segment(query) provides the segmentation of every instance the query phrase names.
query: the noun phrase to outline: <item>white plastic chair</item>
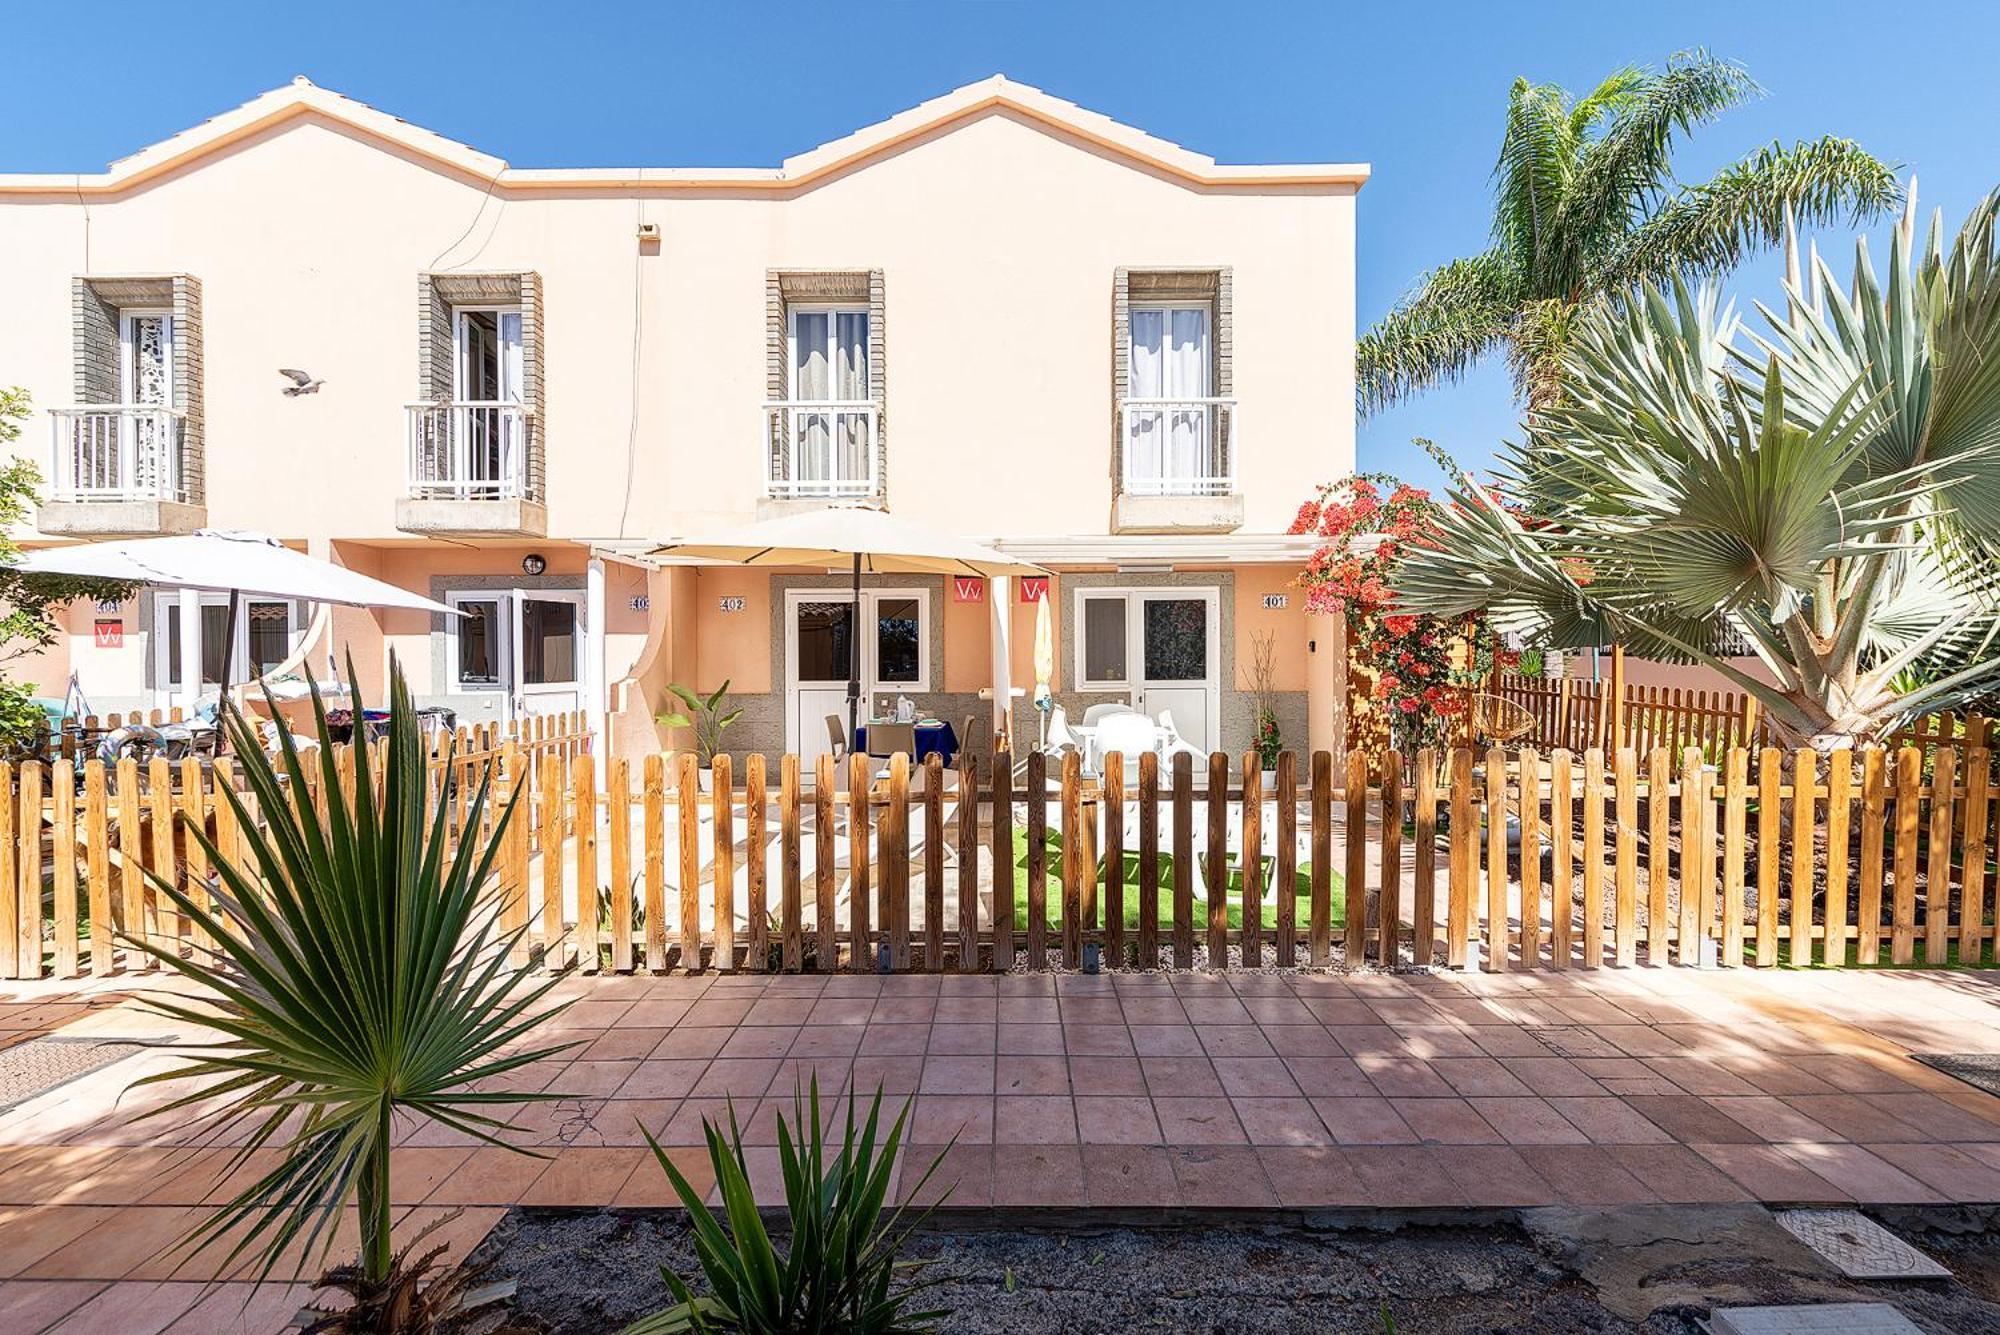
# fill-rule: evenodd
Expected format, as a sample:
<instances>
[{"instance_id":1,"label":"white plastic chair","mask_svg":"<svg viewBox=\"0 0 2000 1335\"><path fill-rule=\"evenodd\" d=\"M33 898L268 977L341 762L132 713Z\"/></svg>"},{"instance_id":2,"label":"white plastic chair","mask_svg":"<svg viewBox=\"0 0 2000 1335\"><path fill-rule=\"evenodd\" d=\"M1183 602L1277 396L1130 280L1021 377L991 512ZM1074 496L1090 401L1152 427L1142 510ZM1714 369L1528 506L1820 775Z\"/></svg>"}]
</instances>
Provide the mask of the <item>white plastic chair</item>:
<instances>
[{"instance_id":1,"label":"white plastic chair","mask_svg":"<svg viewBox=\"0 0 2000 1335\"><path fill-rule=\"evenodd\" d=\"M1098 725L1093 741L1100 771L1103 767L1103 759L1115 751L1127 757L1123 775L1127 786L1137 785L1139 757L1148 754L1158 754L1163 739L1159 725L1142 713L1125 711L1108 717Z\"/></svg>"},{"instance_id":2,"label":"white plastic chair","mask_svg":"<svg viewBox=\"0 0 2000 1335\"><path fill-rule=\"evenodd\" d=\"M1184 753L1201 760L1205 754L1181 737L1172 719L1170 710L1163 709L1158 716L1157 722L1161 737L1160 753L1163 761L1170 760L1174 755Z\"/></svg>"},{"instance_id":3,"label":"white plastic chair","mask_svg":"<svg viewBox=\"0 0 2000 1335\"><path fill-rule=\"evenodd\" d=\"M1067 750L1083 751L1081 741L1069 726L1065 709L1059 704L1054 704L1049 717L1044 750L1048 755L1058 755Z\"/></svg>"},{"instance_id":4,"label":"white plastic chair","mask_svg":"<svg viewBox=\"0 0 2000 1335\"><path fill-rule=\"evenodd\" d=\"M1089 706L1085 711L1082 722L1085 727L1097 727L1107 718L1125 714L1133 714L1138 713L1126 702L1107 702Z\"/></svg>"}]
</instances>

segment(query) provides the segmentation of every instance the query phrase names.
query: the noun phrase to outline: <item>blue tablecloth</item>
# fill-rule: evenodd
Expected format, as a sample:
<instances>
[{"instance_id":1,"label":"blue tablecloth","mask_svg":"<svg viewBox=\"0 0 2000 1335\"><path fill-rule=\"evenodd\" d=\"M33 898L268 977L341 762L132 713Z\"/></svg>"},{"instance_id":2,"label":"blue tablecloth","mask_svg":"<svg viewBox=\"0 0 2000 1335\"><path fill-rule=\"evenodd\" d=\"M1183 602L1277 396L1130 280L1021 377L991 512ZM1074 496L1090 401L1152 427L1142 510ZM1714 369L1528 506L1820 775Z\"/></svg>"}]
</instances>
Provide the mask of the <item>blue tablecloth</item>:
<instances>
[{"instance_id":1,"label":"blue tablecloth","mask_svg":"<svg viewBox=\"0 0 2000 1335\"><path fill-rule=\"evenodd\" d=\"M947 721L930 724L918 723L915 729L917 754L913 757L913 763L921 764L929 755L938 754L946 767L952 764L960 744L953 728ZM857 752L866 753L868 728L865 724L856 726L854 733L854 747Z\"/></svg>"}]
</instances>

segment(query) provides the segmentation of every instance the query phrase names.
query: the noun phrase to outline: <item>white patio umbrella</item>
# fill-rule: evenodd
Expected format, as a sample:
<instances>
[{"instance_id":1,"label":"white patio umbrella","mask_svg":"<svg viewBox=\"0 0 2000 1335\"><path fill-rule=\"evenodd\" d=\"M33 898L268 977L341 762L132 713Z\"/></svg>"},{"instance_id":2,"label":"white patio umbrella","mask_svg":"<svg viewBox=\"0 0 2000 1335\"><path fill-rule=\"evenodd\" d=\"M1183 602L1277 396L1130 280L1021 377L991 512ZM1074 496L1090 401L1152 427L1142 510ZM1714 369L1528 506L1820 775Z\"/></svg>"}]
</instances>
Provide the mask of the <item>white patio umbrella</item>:
<instances>
[{"instance_id":1,"label":"white patio umbrella","mask_svg":"<svg viewBox=\"0 0 2000 1335\"><path fill-rule=\"evenodd\" d=\"M221 693L226 701L232 684L235 633L241 596L280 598L359 607L392 608L458 616L458 610L396 586L284 547L267 534L243 531L204 530L192 535L90 543L28 552L16 566L21 572L86 577L145 584L153 587L225 593L229 596Z\"/></svg>"},{"instance_id":2,"label":"white patio umbrella","mask_svg":"<svg viewBox=\"0 0 2000 1335\"><path fill-rule=\"evenodd\" d=\"M749 566L850 566L857 609L863 573L915 573L988 577L1048 574L1044 569L969 540L944 534L871 507L843 507L800 513L658 546L651 555L705 560ZM848 689L848 733L851 739L856 728L860 690L858 655L851 647Z\"/></svg>"},{"instance_id":3,"label":"white patio umbrella","mask_svg":"<svg viewBox=\"0 0 2000 1335\"><path fill-rule=\"evenodd\" d=\"M1055 657L1052 625L1048 594L1046 589L1037 601L1033 647L1033 667L1035 678L1033 701L1041 720L1040 741L1047 746L1048 721L1052 706L1052 685Z\"/></svg>"}]
</instances>

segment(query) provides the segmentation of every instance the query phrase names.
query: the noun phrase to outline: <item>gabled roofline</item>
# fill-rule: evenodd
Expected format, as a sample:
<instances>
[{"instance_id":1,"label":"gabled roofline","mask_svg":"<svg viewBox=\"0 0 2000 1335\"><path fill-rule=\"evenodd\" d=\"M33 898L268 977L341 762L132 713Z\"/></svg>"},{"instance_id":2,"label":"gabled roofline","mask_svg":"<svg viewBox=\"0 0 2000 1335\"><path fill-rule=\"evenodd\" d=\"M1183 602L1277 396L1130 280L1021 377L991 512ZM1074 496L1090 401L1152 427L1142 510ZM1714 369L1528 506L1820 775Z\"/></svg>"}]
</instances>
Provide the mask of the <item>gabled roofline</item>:
<instances>
[{"instance_id":1,"label":"gabled roofline","mask_svg":"<svg viewBox=\"0 0 2000 1335\"><path fill-rule=\"evenodd\" d=\"M996 109L1007 110L1090 143L1118 157L1198 186L1275 187L1361 186L1369 178L1369 165L1352 163L1227 165L997 74L925 102L878 123L789 158L779 168L566 168L515 170L502 160L300 78L111 164L103 174L0 173L0 194L56 194L77 197L116 195L219 152L248 137L294 119L315 115L343 124L369 138L509 191L604 189L669 192L687 190L792 190L857 166L917 138Z\"/></svg>"}]
</instances>

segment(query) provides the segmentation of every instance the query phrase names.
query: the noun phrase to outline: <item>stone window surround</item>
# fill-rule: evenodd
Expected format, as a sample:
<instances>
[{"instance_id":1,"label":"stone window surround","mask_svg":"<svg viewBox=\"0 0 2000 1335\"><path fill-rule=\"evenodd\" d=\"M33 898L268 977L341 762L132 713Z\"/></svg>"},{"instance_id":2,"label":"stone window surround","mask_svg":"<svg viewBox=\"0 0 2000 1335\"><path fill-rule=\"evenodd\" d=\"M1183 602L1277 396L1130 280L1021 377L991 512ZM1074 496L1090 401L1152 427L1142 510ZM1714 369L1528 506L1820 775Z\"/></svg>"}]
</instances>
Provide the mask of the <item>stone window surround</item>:
<instances>
[{"instance_id":1,"label":"stone window surround","mask_svg":"<svg viewBox=\"0 0 2000 1335\"><path fill-rule=\"evenodd\" d=\"M163 309L171 312L174 328L173 353L174 407L182 413L182 479L189 505L205 504L205 410L201 283L189 273L150 275L77 275L72 280L73 385L76 406L119 403L121 399L120 311L131 309Z\"/></svg>"},{"instance_id":2,"label":"stone window surround","mask_svg":"<svg viewBox=\"0 0 2000 1335\"><path fill-rule=\"evenodd\" d=\"M541 276L536 271L501 272L424 272L418 274L418 400L447 402L454 397L456 348L455 310L461 307L519 306L522 316L522 400L528 440L524 499L544 502L546 486L545 438L547 422L545 398L546 322Z\"/></svg>"},{"instance_id":3,"label":"stone window surround","mask_svg":"<svg viewBox=\"0 0 2000 1335\"><path fill-rule=\"evenodd\" d=\"M889 420L886 407L886 312L884 271L880 269L770 269L766 271L766 334L767 400L775 402L790 398L789 312L793 302L850 302L867 307L869 318L868 356L871 379L871 396L876 412L876 459L878 487L874 500L885 500L888 489L888 448Z\"/></svg>"}]
</instances>

